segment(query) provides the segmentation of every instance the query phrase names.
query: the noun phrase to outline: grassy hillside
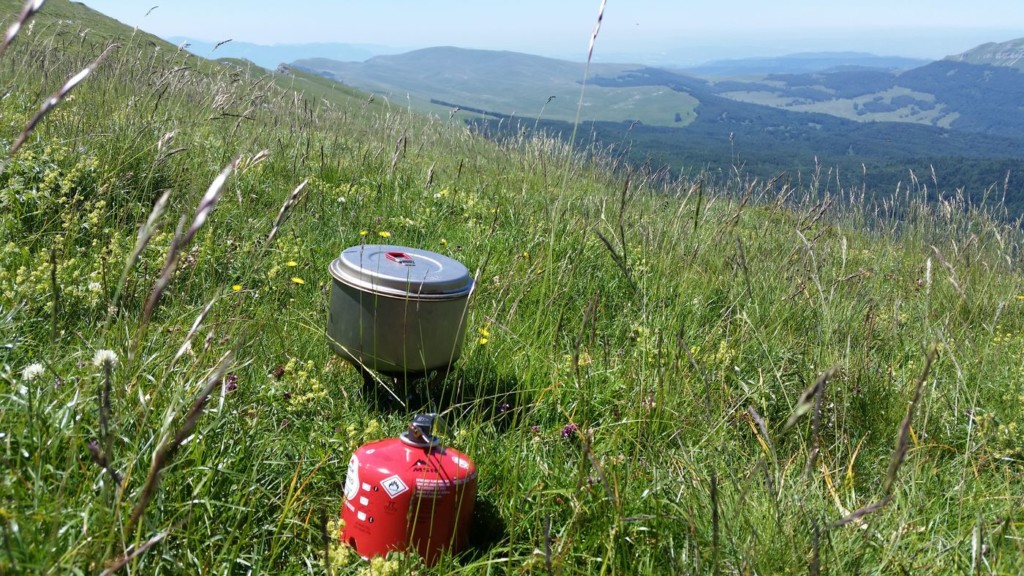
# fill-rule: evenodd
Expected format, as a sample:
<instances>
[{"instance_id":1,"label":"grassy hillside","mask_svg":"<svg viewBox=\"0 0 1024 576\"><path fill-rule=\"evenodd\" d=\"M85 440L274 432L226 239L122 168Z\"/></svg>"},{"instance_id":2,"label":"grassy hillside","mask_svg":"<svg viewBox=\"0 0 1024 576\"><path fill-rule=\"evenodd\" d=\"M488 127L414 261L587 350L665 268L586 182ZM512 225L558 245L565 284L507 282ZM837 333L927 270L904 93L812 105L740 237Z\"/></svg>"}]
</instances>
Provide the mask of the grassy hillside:
<instances>
[{"instance_id":1,"label":"grassy hillside","mask_svg":"<svg viewBox=\"0 0 1024 576\"><path fill-rule=\"evenodd\" d=\"M539 118L572 121L576 118L585 64L516 53L440 47L420 50L393 56L377 56L364 62L340 62L322 58L296 61L293 66L321 74L345 84L376 93L401 106L411 105L422 111L446 115L455 107L471 110L480 110L527 119ZM588 119L614 121L638 120L651 125L680 126L692 121L696 100L687 94L660 89L625 87L593 87L585 95L582 116ZM593 71L615 76L636 66L624 64L603 64L593 66Z\"/></svg>"},{"instance_id":2,"label":"grassy hillside","mask_svg":"<svg viewBox=\"0 0 1024 576\"><path fill-rule=\"evenodd\" d=\"M797 186L737 176L710 188L700 179L669 181L640 167L611 172L600 149L571 150L555 139L520 136L494 144L457 125L295 75L269 75L240 64L207 63L109 23L110 36L80 36L63 11L80 7L52 0L0 59L0 142L6 151L46 99L116 38L120 45L41 121L20 149L0 161L0 573L281 574L688 573L1021 572L1024 560L1024 415L1024 280L1021 276L1021 230L956 195L935 201L921 181L876 204L826 193L823 179ZM410 553L368 565L335 540L345 469L352 448L404 430L412 407L378 407L362 394L360 374L331 353L324 337L330 281L326 266L346 246L383 241L439 251L464 262L476 275L464 354L427 396L446 422L445 442L473 456L481 473L471 549L428 570Z\"/></svg>"}]
</instances>

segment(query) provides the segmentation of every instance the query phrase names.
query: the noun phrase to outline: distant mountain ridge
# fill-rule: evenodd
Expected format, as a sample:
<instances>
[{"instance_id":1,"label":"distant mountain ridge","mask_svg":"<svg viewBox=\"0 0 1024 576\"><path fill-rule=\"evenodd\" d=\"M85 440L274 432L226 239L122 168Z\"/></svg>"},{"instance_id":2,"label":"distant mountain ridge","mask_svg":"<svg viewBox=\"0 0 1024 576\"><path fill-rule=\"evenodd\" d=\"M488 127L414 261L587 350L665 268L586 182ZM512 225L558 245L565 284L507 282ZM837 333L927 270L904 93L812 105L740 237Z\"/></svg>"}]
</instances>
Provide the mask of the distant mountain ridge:
<instances>
[{"instance_id":1,"label":"distant mountain ridge","mask_svg":"<svg viewBox=\"0 0 1024 576\"><path fill-rule=\"evenodd\" d=\"M986 65L998 67L1006 67L1024 71L1024 38L999 43L986 43L960 54L947 57L945 60L979 65Z\"/></svg>"},{"instance_id":2,"label":"distant mountain ridge","mask_svg":"<svg viewBox=\"0 0 1024 576\"><path fill-rule=\"evenodd\" d=\"M1016 45L1005 43L966 53L971 57L992 59L999 54L1003 66L970 63L968 57L935 61L906 70L852 65L862 55L847 55L831 60L820 55L805 55L806 61L831 67L814 73L777 73L721 78L698 77L683 71L638 65L598 63L591 67L580 115L588 137L605 146L621 146L632 160L681 169L701 167L729 175L732 163L739 162L749 173L770 178L782 173L810 173L818 166L842 167L840 171L879 189L891 189L906 176L909 165L920 174L935 165L944 185L984 191L1018 168L1024 152L1024 75L1005 57ZM537 126L552 133L572 134L584 64L516 53L446 48L374 57L356 64L320 59L295 62L296 67L446 117L462 117L492 134Z\"/></svg>"},{"instance_id":3,"label":"distant mountain ridge","mask_svg":"<svg viewBox=\"0 0 1024 576\"><path fill-rule=\"evenodd\" d=\"M177 36L166 39L177 45L188 44L187 50L193 54L207 59L236 58L248 60L267 70L275 70L279 65L307 58L327 58L344 61L362 61L377 55L402 53L407 49L371 44L326 43L287 44L275 45L264 45L230 40L217 47L218 43Z\"/></svg>"},{"instance_id":4,"label":"distant mountain ridge","mask_svg":"<svg viewBox=\"0 0 1024 576\"><path fill-rule=\"evenodd\" d=\"M649 70L665 70L675 76L689 76L688 84L701 85L703 94L715 94L736 102L804 113L821 113L860 122L904 122L1016 138L1024 134L1024 77L1014 58L1024 60L1024 40L984 45L961 55L903 70L886 66L915 62L910 59L889 59L861 53L806 53L781 59L788 62L802 61L806 67L832 67L813 73L778 73L698 80L687 72L627 64L594 64L591 68L592 86L584 97L582 118L590 120L642 122L646 124L680 128L694 121L701 98L694 91L666 90L668 86L660 82L615 81L641 69L654 78L665 77ZM357 88L408 100L429 110L428 102L497 114L573 120L585 64L512 52L437 47L400 54L374 57L362 62L342 62L319 58L295 61L294 66ZM753 59L746 61L762 67L775 59ZM1000 66L974 63L998 61Z\"/></svg>"},{"instance_id":5,"label":"distant mountain ridge","mask_svg":"<svg viewBox=\"0 0 1024 576\"><path fill-rule=\"evenodd\" d=\"M860 69L890 71L909 69L928 64L930 60L893 56L879 56L874 54L858 52L809 52L772 57L741 58L711 61L700 65L680 68L685 72L698 75L711 76L739 76L756 74L785 73L791 74L812 73L843 69Z\"/></svg>"}]
</instances>

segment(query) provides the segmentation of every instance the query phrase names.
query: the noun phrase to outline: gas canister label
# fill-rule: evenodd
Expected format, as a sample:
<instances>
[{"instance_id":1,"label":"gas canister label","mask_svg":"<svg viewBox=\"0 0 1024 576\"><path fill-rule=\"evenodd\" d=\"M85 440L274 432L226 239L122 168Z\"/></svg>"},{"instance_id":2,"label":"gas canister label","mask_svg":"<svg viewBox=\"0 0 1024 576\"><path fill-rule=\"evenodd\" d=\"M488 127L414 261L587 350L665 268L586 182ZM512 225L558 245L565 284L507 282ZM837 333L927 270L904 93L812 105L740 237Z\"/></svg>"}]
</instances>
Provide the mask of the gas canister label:
<instances>
[{"instance_id":1,"label":"gas canister label","mask_svg":"<svg viewBox=\"0 0 1024 576\"><path fill-rule=\"evenodd\" d=\"M357 457L354 453L350 458L344 488L344 495L346 500L350 500L356 497L359 486L359 462Z\"/></svg>"},{"instance_id":2,"label":"gas canister label","mask_svg":"<svg viewBox=\"0 0 1024 576\"><path fill-rule=\"evenodd\" d=\"M380 483L381 487L385 490L390 497L393 498L409 490L409 488L403 481L399 475L394 475L384 479Z\"/></svg>"}]
</instances>

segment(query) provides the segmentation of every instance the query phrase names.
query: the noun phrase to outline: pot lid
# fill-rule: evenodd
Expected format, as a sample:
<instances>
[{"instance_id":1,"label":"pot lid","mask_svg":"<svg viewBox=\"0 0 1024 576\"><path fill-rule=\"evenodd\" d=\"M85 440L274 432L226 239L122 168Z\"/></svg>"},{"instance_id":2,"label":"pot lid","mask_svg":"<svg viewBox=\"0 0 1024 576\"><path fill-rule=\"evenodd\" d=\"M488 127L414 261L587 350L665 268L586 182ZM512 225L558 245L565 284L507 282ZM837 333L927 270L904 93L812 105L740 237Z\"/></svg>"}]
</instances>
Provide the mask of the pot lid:
<instances>
[{"instance_id":1,"label":"pot lid","mask_svg":"<svg viewBox=\"0 0 1024 576\"><path fill-rule=\"evenodd\" d=\"M473 282L468 270L462 263L440 254L420 249L390 245L359 245L345 249L338 258L331 262L329 269L332 276L339 281L373 293L401 297L414 296L426 298L451 298L463 296L471 290Z\"/></svg>"}]
</instances>

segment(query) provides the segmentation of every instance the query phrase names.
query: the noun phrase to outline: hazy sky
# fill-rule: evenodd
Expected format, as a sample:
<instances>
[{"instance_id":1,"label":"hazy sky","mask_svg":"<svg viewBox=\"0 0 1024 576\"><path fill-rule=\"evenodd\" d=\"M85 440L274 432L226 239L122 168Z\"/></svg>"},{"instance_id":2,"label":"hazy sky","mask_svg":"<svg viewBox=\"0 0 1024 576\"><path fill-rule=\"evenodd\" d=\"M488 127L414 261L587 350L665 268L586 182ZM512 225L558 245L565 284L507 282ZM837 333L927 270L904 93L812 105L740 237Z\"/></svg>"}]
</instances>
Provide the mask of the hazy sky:
<instances>
[{"instance_id":1,"label":"hazy sky","mask_svg":"<svg viewBox=\"0 0 1024 576\"><path fill-rule=\"evenodd\" d=\"M608 0L603 25L595 50L595 59L612 60L624 54L646 55L649 60L667 52L687 65L717 58L778 55L801 51L850 50L938 59L988 41L1004 41L1024 36L1024 2L1017 0L863 0L840 2L825 0L721 0L717 1L653 0ZM412 48L442 45L519 51L582 60L601 0L519 0L500 2L481 0L173 0L85 0L85 4L119 20L163 37L182 36L211 41L231 39L262 44L321 42L360 43Z\"/></svg>"}]
</instances>

